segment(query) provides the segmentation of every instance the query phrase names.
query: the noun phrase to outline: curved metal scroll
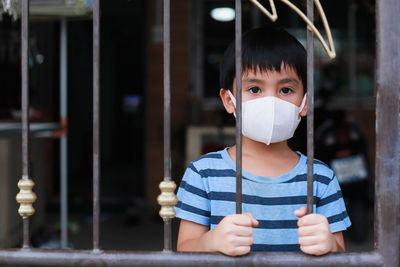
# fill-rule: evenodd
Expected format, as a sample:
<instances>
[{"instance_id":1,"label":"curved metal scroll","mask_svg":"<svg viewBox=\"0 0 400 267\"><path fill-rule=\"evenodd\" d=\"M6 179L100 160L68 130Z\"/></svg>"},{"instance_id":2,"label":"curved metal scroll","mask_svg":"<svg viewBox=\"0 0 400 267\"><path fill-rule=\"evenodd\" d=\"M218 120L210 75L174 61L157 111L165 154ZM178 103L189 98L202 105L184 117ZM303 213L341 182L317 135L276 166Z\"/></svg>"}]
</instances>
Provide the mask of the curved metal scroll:
<instances>
[{"instance_id":1,"label":"curved metal scroll","mask_svg":"<svg viewBox=\"0 0 400 267\"><path fill-rule=\"evenodd\" d=\"M321 5L319 0L314 0L315 6L316 6L322 20L323 24L328 40L328 45L325 41L319 31L315 26L300 9L291 2L287 0L279 0L284 3L292 9L305 21L307 25L309 30L316 35L318 39L321 43L324 49L328 55L330 59L335 59L336 55L334 44L329 25L323 9ZM262 5L256 0L250 0L253 4L259 8L261 12L262 12L267 16L274 22L276 21L278 17L275 6L274 0L269 0L271 8L271 13Z\"/></svg>"}]
</instances>

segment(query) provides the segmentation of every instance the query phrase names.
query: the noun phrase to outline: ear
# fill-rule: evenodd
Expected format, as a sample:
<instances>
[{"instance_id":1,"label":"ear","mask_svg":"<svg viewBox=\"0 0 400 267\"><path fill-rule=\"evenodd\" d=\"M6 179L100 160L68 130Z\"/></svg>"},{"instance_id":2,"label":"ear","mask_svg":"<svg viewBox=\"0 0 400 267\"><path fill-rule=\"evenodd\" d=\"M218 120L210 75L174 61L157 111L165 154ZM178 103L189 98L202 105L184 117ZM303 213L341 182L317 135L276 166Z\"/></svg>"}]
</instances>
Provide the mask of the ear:
<instances>
[{"instance_id":1,"label":"ear","mask_svg":"<svg viewBox=\"0 0 400 267\"><path fill-rule=\"evenodd\" d=\"M233 114L235 110L235 107L229 95L228 90L221 88L220 91L220 96L226 111L230 114Z\"/></svg>"},{"instance_id":2,"label":"ear","mask_svg":"<svg viewBox=\"0 0 400 267\"><path fill-rule=\"evenodd\" d=\"M302 117L306 116L307 114L308 107L307 106L308 100L308 96L307 94L304 106L299 115Z\"/></svg>"}]
</instances>

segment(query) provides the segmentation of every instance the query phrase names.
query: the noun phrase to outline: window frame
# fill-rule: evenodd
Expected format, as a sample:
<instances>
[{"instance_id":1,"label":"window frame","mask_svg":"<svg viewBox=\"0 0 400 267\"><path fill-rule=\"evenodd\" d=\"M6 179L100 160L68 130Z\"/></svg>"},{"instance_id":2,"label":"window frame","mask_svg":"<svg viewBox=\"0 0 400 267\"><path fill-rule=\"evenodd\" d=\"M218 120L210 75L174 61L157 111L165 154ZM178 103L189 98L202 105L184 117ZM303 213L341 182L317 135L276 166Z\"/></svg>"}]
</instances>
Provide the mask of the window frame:
<instances>
[{"instance_id":1,"label":"window frame","mask_svg":"<svg viewBox=\"0 0 400 267\"><path fill-rule=\"evenodd\" d=\"M400 79L397 72L400 68L400 43L397 39L400 35L400 25L396 22L397 15L400 11L400 2L396 0L387 0L385 1L377 1L377 68L376 123L376 167L375 196L375 248L372 252L350 253L333 253L320 257L311 256L300 253L253 253L240 257L230 257L215 253L190 253L172 252L171 248L158 252L137 252L101 251L96 240L93 250L52 250L34 249L27 247L20 249L0 249L0 266L7 266L25 265L36 266L89 266L93 265L120 266L201 266L209 263L215 266L224 266L233 264L240 266L329 266L337 265L344 266L399 266L400 216L400 161L400 113L399 89ZM99 12L95 12L94 16L99 16ZM169 0L165 1L169 6Z\"/></svg>"}]
</instances>

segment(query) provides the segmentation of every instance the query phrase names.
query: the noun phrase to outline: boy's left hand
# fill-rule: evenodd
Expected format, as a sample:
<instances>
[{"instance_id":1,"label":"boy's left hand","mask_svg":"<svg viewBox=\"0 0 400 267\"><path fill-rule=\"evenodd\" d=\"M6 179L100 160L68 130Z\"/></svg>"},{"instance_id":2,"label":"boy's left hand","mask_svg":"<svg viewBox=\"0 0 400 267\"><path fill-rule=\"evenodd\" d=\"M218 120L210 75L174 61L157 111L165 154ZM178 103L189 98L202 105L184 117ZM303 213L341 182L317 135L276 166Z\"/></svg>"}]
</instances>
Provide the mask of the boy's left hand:
<instances>
[{"instance_id":1,"label":"boy's left hand","mask_svg":"<svg viewBox=\"0 0 400 267\"><path fill-rule=\"evenodd\" d=\"M305 215L307 214L307 210L304 206L293 213L300 218L297 223L298 227L299 242L301 251L307 254L318 255L322 255L336 250L337 245L335 236L331 233L328 221L326 217L320 214L314 214L316 213Z\"/></svg>"}]
</instances>

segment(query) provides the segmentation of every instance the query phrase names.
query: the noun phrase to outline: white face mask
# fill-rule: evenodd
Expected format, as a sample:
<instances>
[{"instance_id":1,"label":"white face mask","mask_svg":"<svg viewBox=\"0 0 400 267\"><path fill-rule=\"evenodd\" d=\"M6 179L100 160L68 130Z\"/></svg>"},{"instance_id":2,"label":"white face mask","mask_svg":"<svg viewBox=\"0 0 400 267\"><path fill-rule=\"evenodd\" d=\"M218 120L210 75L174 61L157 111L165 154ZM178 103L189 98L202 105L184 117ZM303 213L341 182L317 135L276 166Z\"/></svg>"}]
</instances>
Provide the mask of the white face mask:
<instances>
[{"instance_id":1,"label":"white face mask","mask_svg":"<svg viewBox=\"0 0 400 267\"><path fill-rule=\"evenodd\" d=\"M290 139L293 135L300 121L299 115L305 105L306 95L304 95L300 108L291 103L272 96L259 98L242 103L242 134L247 137L253 140L264 143L268 145L271 143L275 143ZM228 89L228 91L231 98L236 108L236 99Z\"/></svg>"}]
</instances>

